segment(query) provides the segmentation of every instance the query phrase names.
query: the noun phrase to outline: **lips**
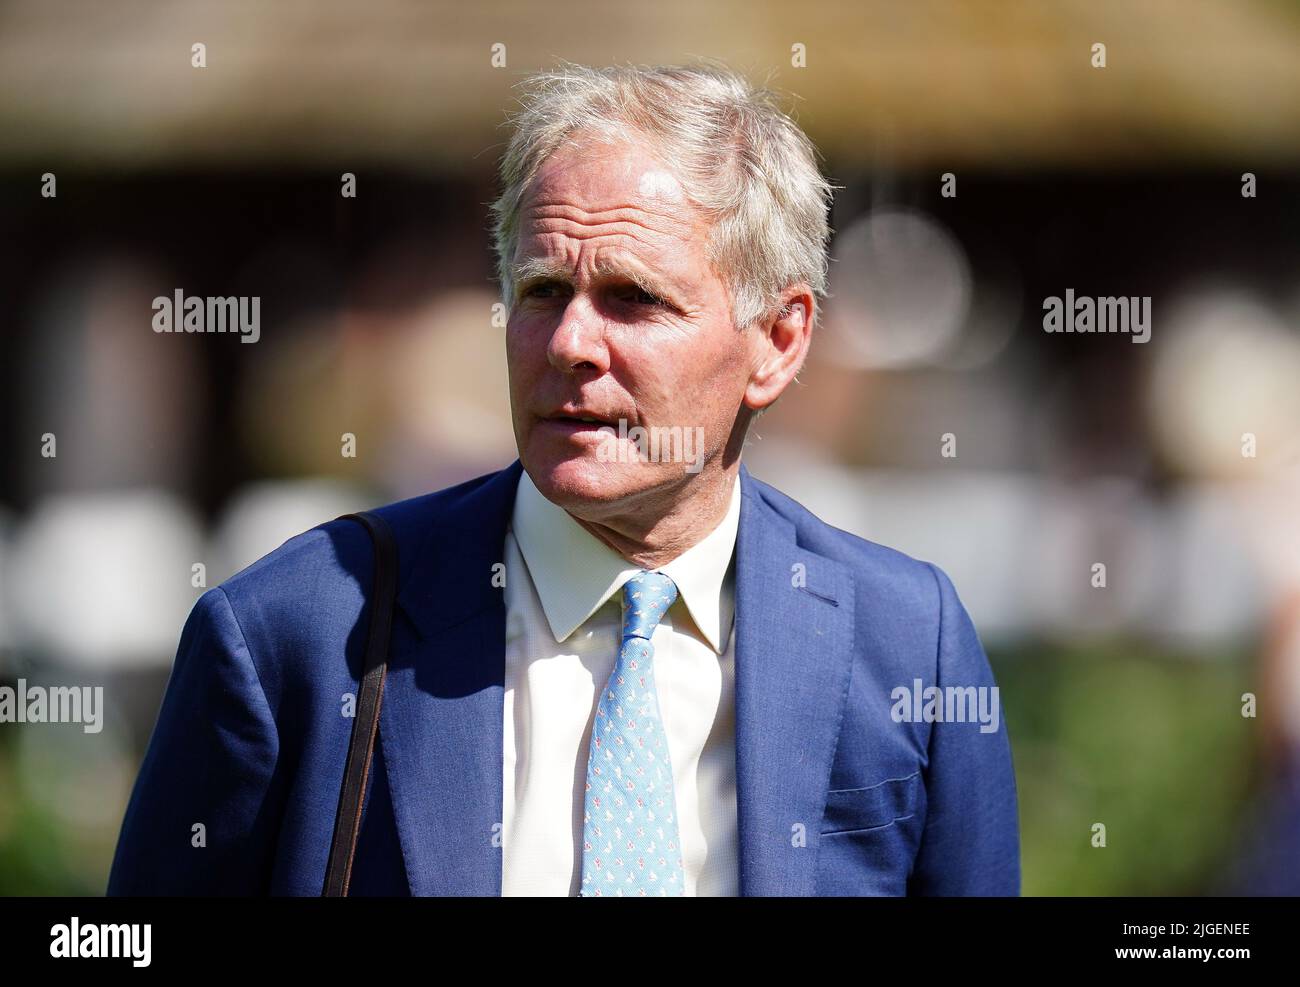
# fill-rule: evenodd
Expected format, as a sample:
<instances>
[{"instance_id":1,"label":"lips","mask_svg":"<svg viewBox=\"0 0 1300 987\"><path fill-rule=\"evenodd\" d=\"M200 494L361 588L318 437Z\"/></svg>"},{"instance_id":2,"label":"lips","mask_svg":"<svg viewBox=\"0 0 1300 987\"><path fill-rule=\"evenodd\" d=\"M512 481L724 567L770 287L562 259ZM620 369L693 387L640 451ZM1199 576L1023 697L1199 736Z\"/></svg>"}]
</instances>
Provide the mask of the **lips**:
<instances>
[{"instance_id":1,"label":"lips","mask_svg":"<svg viewBox=\"0 0 1300 987\"><path fill-rule=\"evenodd\" d=\"M587 417L561 416L553 416L545 420L549 421L579 425L588 425L595 427L612 424L604 420Z\"/></svg>"},{"instance_id":2,"label":"lips","mask_svg":"<svg viewBox=\"0 0 1300 987\"><path fill-rule=\"evenodd\" d=\"M570 406L565 406L544 417L543 421L551 422L581 428L592 428L597 429L607 426L616 429L620 420L626 420L626 416L618 413L603 413L592 409Z\"/></svg>"}]
</instances>

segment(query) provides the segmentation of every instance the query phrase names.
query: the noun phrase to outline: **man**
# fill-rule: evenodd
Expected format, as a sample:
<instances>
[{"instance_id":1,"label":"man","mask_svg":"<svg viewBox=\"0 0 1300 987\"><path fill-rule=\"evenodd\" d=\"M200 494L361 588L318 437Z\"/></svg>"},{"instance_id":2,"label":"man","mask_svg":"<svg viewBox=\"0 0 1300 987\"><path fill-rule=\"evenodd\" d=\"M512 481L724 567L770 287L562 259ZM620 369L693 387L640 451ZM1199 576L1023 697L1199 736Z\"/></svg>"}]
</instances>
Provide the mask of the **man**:
<instances>
[{"instance_id":1,"label":"man","mask_svg":"<svg viewBox=\"0 0 1300 987\"><path fill-rule=\"evenodd\" d=\"M740 452L752 419L776 401L802 367L825 288L830 189L806 137L765 92L720 68L565 69L534 78L502 165L503 194L494 206L513 419L520 459L500 473L379 509L399 541L399 594L377 744L351 881L351 894L727 895L1018 894L1017 802L1006 728L911 714L926 689L997 698L987 658L951 583L941 570L828 526L744 469ZM166 699L125 820L109 893L320 894L352 720L339 712L358 687L370 586L370 545L358 525L336 520L300 535L201 598L185 627Z\"/></svg>"}]
</instances>

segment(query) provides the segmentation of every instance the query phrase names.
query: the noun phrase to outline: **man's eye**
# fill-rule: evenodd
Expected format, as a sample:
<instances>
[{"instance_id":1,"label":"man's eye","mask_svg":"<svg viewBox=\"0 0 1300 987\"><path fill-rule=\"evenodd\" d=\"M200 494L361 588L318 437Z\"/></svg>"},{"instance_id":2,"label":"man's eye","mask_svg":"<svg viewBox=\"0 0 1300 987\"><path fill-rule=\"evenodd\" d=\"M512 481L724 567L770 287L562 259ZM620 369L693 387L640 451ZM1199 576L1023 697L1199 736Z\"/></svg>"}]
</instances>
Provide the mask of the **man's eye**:
<instances>
[{"instance_id":1,"label":"man's eye","mask_svg":"<svg viewBox=\"0 0 1300 987\"><path fill-rule=\"evenodd\" d=\"M558 296L555 294L548 294L548 292L558 292L563 288L558 282L539 282L526 288L523 293L524 297L543 298L551 298Z\"/></svg>"},{"instance_id":2,"label":"man's eye","mask_svg":"<svg viewBox=\"0 0 1300 987\"><path fill-rule=\"evenodd\" d=\"M632 287L626 290L625 294L628 300L635 304L655 306L667 306L667 302L658 296L639 287Z\"/></svg>"}]
</instances>

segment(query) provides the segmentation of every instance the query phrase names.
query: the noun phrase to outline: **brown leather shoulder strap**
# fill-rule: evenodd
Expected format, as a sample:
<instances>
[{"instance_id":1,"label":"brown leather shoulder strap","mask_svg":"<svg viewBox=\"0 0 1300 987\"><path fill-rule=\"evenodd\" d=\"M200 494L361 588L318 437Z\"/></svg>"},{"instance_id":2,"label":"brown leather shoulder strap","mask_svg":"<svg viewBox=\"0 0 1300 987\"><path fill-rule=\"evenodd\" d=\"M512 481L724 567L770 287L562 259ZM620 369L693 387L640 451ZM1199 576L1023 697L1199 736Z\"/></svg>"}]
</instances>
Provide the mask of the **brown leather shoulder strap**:
<instances>
[{"instance_id":1,"label":"brown leather shoulder strap","mask_svg":"<svg viewBox=\"0 0 1300 987\"><path fill-rule=\"evenodd\" d=\"M388 524L373 512L341 515L340 520L355 520L365 527L374 545L375 564L369 630L359 693L322 896L347 896L367 780L376 736L387 668L391 624L397 584L397 546Z\"/></svg>"}]
</instances>

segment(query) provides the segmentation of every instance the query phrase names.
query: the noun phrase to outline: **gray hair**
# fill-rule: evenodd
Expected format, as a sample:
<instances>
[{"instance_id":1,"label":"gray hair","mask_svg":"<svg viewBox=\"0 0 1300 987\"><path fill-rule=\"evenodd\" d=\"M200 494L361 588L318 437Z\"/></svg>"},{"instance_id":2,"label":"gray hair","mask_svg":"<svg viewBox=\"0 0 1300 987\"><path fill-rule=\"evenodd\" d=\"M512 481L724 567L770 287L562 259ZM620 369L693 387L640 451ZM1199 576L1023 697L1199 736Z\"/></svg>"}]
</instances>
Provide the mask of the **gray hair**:
<instances>
[{"instance_id":1,"label":"gray hair","mask_svg":"<svg viewBox=\"0 0 1300 987\"><path fill-rule=\"evenodd\" d=\"M523 81L522 109L510 118L516 129L500 162L501 195L491 206L501 296L508 309L513 306L513 257L519 234L519 208L528 186L547 157L565 143L578 144L578 136L615 140L634 130L652 139L656 154L675 167L684 190L712 222L706 256L731 293L731 318L742 329L773 311L784 289L801 282L809 285L819 299L826 297L828 216L834 186L820 173L815 145L780 107L775 92L751 85L742 75L718 65L592 68L564 62L559 69L534 75Z\"/></svg>"}]
</instances>

